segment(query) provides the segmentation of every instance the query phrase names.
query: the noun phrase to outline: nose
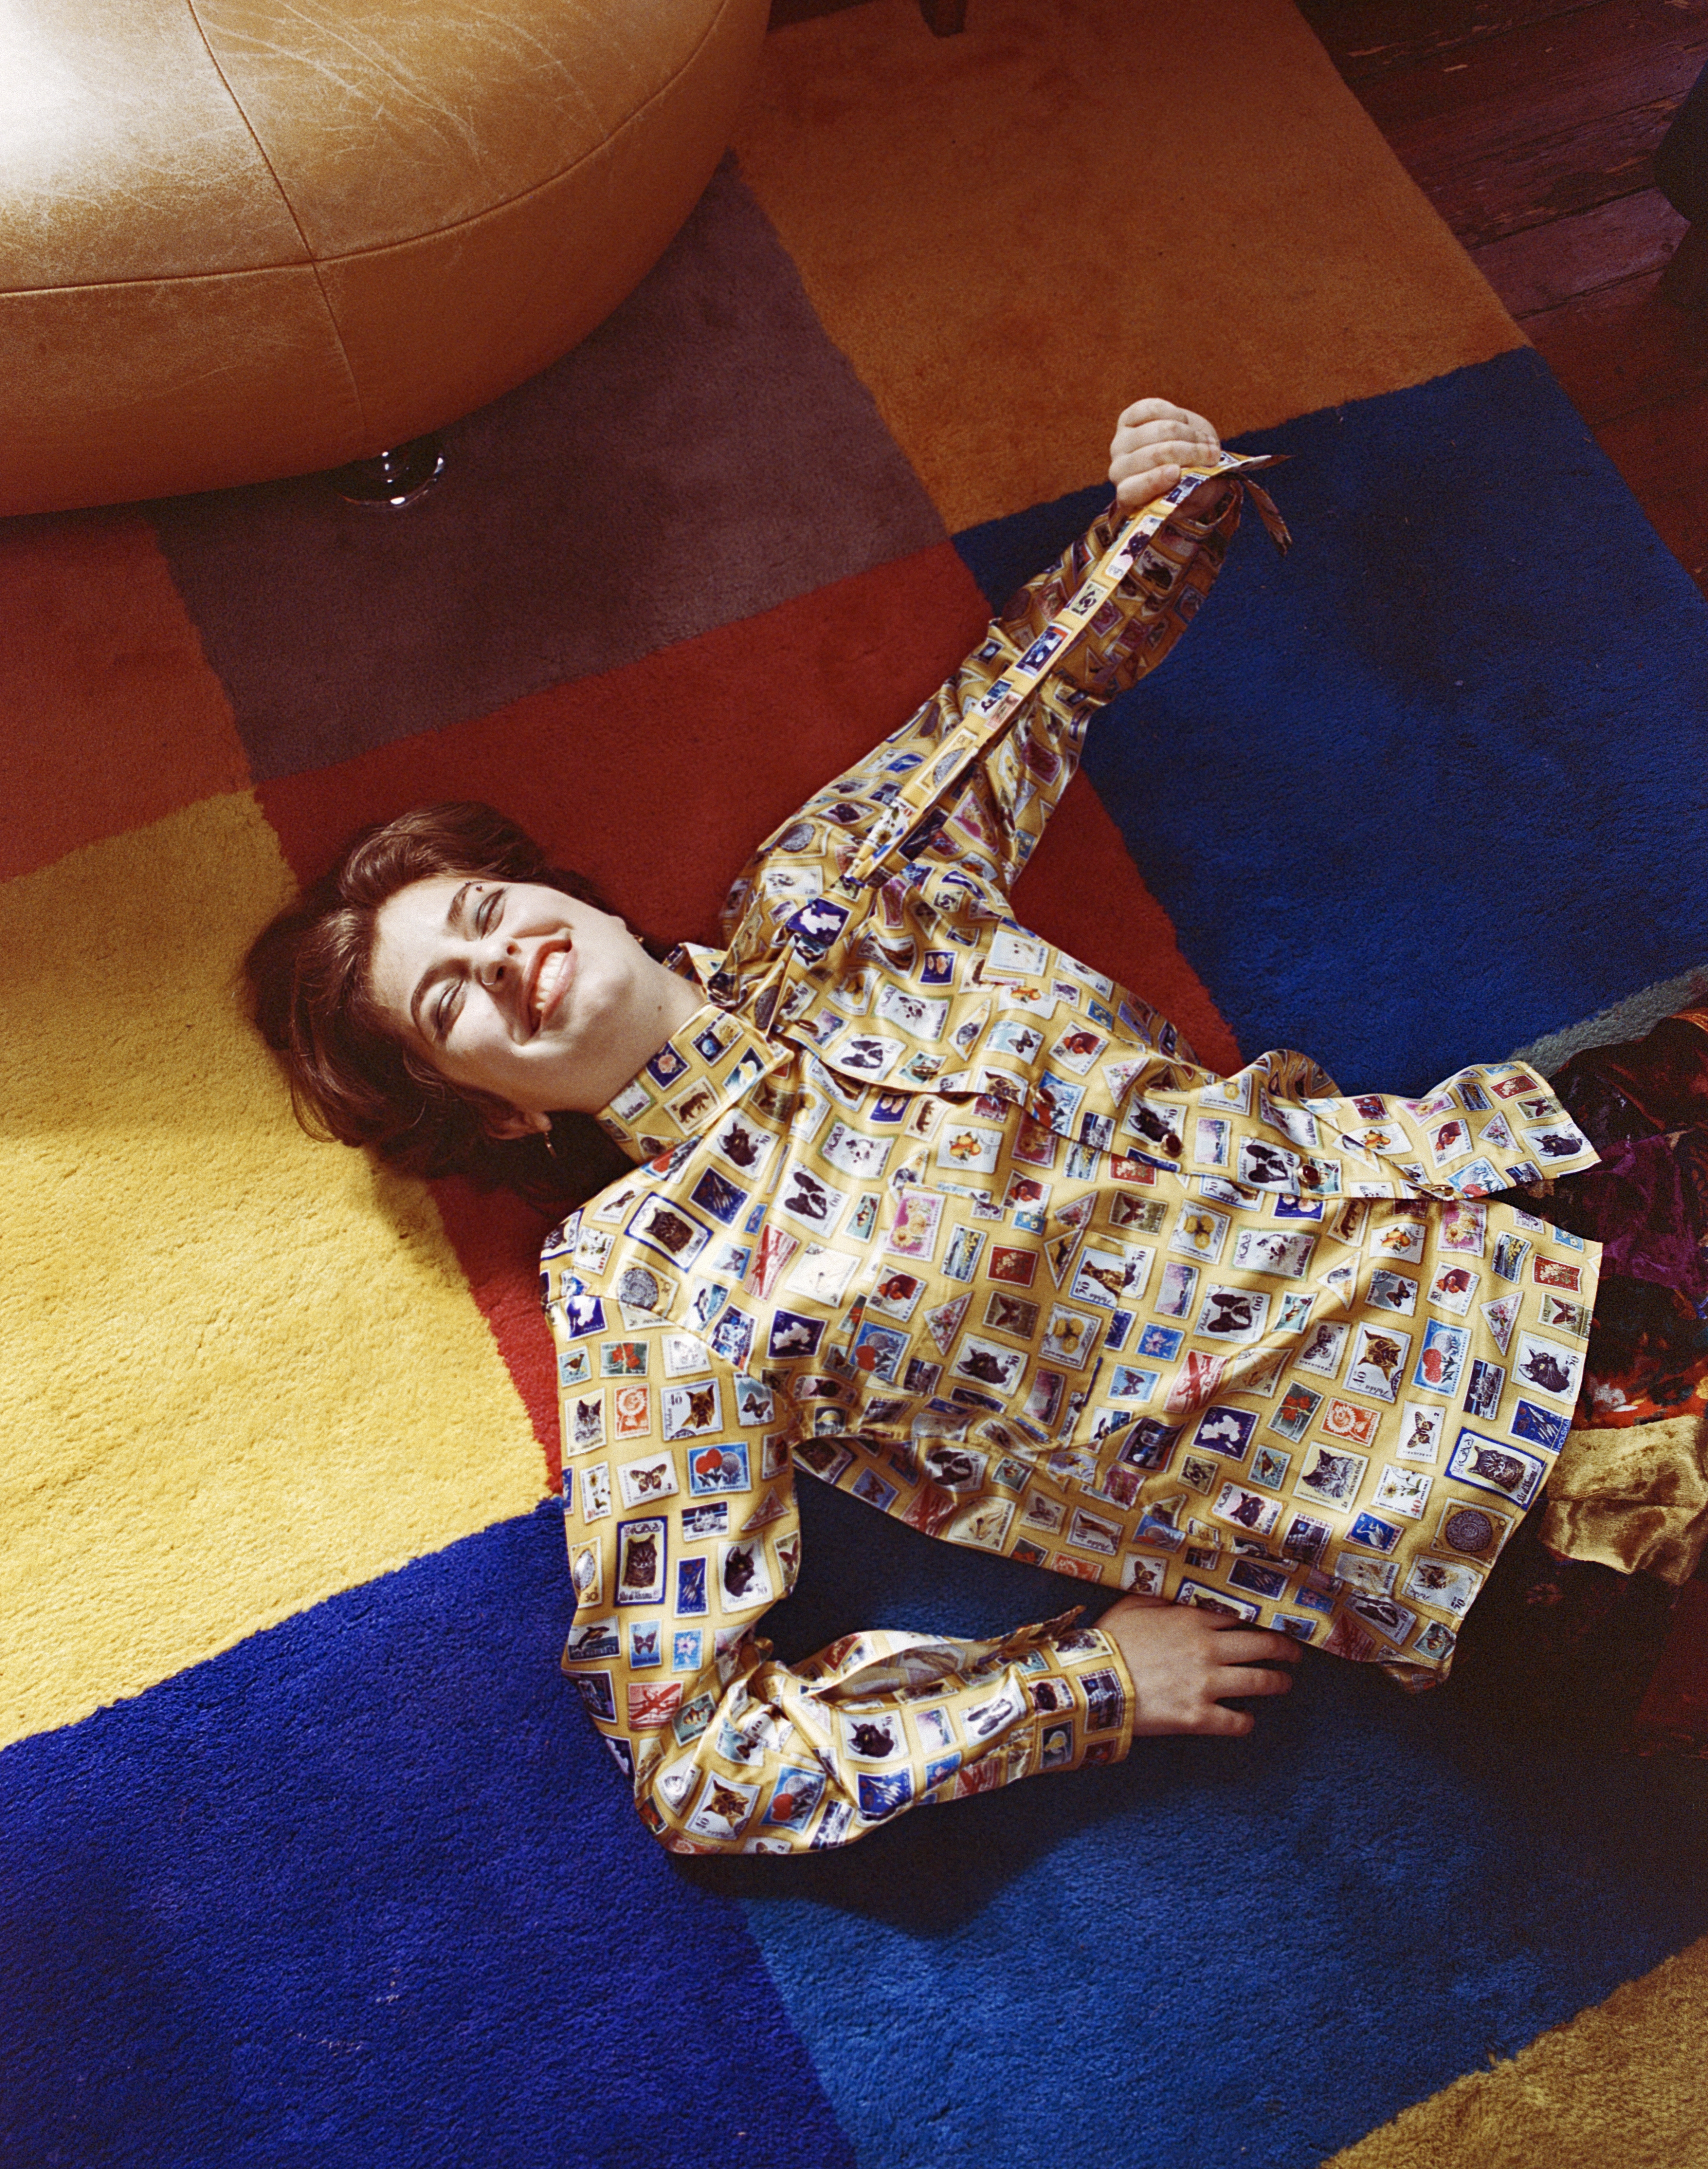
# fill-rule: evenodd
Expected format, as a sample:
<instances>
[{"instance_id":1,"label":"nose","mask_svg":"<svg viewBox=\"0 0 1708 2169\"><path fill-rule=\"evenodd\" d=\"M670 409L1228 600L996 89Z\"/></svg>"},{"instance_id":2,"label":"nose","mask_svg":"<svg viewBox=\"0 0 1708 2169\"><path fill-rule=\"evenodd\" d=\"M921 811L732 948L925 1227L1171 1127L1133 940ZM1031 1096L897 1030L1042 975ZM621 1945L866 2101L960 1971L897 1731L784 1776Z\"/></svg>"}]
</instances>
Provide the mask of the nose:
<instances>
[{"instance_id":1,"label":"nose","mask_svg":"<svg viewBox=\"0 0 1708 2169\"><path fill-rule=\"evenodd\" d=\"M477 946L475 965L476 976L482 984L490 990L500 986L518 964L520 954L513 940L494 936Z\"/></svg>"}]
</instances>

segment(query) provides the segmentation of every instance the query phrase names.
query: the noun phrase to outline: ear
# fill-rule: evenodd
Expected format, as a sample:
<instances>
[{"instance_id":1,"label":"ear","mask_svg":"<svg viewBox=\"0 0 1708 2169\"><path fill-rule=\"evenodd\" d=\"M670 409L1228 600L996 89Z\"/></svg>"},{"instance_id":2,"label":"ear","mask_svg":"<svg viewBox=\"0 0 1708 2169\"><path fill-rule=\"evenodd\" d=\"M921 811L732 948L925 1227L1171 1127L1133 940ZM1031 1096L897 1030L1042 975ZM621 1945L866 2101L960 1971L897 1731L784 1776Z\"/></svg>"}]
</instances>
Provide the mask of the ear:
<instances>
[{"instance_id":1,"label":"ear","mask_svg":"<svg viewBox=\"0 0 1708 2169\"><path fill-rule=\"evenodd\" d=\"M502 1113L493 1112L485 1117L484 1127L489 1137L500 1140L513 1139L533 1134L550 1135L551 1127L550 1116L540 1111L529 1112L512 1107Z\"/></svg>"}]
</instances>

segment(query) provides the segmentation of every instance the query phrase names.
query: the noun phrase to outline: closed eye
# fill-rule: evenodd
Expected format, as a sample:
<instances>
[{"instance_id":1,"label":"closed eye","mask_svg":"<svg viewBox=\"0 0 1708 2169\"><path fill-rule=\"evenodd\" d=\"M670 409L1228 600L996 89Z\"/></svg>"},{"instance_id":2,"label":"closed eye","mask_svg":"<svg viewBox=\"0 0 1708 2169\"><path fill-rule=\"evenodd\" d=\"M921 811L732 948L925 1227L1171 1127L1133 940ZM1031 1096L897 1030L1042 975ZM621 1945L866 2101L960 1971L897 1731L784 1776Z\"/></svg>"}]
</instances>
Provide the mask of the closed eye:
<instances>
[{"instance_id":1,"label":"closed eye","mask_svg":"<svg viewBox=\"0 0 1708 2169\"><path fill-rule=\"evenodd\" d=\"M448 925L455 931L460 920L476 936L484 936L501 923L508 893L500 887L482 892L474 911L465 918L466 890L458 892L448 914ZM461 1009L463 982L460 979L449 980L428 1015L428 1030L435 1041L442 1043L453 1026Z\"/></svg>"}]
</instances>

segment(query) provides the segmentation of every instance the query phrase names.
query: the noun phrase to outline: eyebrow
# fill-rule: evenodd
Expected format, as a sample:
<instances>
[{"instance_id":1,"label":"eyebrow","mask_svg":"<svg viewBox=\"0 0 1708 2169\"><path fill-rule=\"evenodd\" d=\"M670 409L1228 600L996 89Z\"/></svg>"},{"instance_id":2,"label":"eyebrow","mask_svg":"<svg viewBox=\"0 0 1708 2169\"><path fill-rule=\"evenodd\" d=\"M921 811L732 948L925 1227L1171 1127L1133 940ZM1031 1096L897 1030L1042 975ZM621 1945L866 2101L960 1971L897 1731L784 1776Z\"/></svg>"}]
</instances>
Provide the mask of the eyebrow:
<instances>
[{"instance_id":1,"label":"eyebrow","mask_svg":"<svg viewBox=\"0 0 1708 2169\"><path fill-rule=\"evenodd\" d=\"M419 1010L430 988L444 974L444 965L439 963L428 967L418 983L410 999L409 1013L418 1032L427 1037L434 1037L423 1025ZM463 932L461 919L467 897L476 883L471 879L463 882L452 895L448 905L444 923L445 930L453 933Z\"/></svg>"}]
</instances>

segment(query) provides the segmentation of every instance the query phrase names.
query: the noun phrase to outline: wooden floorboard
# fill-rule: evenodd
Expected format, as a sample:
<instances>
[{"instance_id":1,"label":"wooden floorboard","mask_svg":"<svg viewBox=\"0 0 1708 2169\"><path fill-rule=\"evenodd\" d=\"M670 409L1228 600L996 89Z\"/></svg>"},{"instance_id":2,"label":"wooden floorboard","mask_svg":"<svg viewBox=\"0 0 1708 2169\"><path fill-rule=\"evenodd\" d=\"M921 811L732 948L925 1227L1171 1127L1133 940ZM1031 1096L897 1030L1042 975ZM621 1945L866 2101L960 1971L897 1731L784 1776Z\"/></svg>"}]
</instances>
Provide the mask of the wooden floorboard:
<instances>
[{"instance_id":1,"label":"wooden floorboard","mask_svg":"<svg viewBox=\"0 0 1708 2169\"><path fill-rule=\"evenodd\" d=\"M1457 115L1440 115L1407 126L1383 127L1383 132L1402 161L1429 188L1449 185L1453 174L1470 173L1489 161L1506 161L1551 141L1563 141L1586 131L1592 136L1619 113L1651 111L1656 142L1708 58L1708 36L1597 74L1556 80L1530 98L1515 93L1483 103Z\"/></svg>"},{"instance_id":2,"label":"wooden floorboard","mask_svg":"<svg viewBox=\"0 0 1708 2169\"><path fill-rule=\"evenodd\" d=\"M1502 146L1468 164L1456 145L1448 145L1445 157L1408 159L1408 169L1442 216L1467 248L1476 248L1652 186L1652 150L1683 93L1651 104L1605 115L1539 138Z\"/></svg>"},{"instance_id":3,"label":"wooden floorboard","mask_svg":"<svg viewBox=\"0 0 1708 2169\"><path fill-rule=\"evenodd\" d=\"M1519 322L1630 275L1659 270L1669 258L1687 225L1657 189L1649 189L1471 250L1472 258L1508 309Z\"/></svg>"},{"instance_id":4,"label":"wooden floorboard","mask_svg":"<svg viewBox=\"0 0 1708 2169\"><path fill-rule=\"evenodd\" d=\"M1691 392L1650 404L1641 410L1601 426L1594 434L1636 494L1672 495L1708 484L1708 388L1700 388Z\"/></svg>"},{"instance_id":5,"label":"wooden floorboard","mask_svg":"<svg viewBox=\"0 0 1708 2169\"><path fill-rule=\"evenodd\" d=\"M1657 274L1651 271L1577 296L1556 308L1526 317L1524 328L1585 420L1595 429L1639 410L1659 397L1678 396L1708 388L1708 312L1684 312L1654 300Z\"/></svg>"},{"instance_id":6,"label":"wooden floorboard","mask_svg":"<svg viewBox=\"0 0 1708 2169\"><path fill-rule=\"evenodd\" d=\"M1410 137L1420 146L1455 126L1466 130L1465 142L1506 140L1556 131L1612 109L1647 102L1692 77L1689 57L1708 45L1708 0L1599 0L1599 4L1519 27L1463 48L1461 61L1434 61L1388 73L1357 87L1363 103L1397 149Z\"/></svg>"},{"instance_id":7,"label":"wooden floorboard","mask_svg":"<svg viewBox=\"0 0 1708 2169\"><path fill-rule=\"evenodd\" d=\"M1517 28L1559 18L1599 3L1596 0L1300 0L1301 8L1348 83L1362 86L1380 76L1434 59L1463 59L1463 47Z\"/></svg>"}]
</instances>

